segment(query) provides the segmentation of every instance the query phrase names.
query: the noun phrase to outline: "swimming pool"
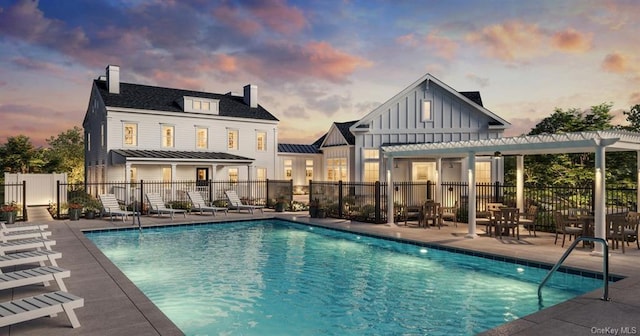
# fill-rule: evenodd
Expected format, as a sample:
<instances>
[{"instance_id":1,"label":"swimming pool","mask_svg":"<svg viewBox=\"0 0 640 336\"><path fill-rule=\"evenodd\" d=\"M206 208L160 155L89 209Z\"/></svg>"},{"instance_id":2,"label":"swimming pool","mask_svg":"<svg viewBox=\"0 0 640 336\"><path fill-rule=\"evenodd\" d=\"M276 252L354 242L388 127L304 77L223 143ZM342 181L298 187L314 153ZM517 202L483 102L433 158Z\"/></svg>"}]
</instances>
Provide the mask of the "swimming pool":
<instances>
[{"instance_id":1,"label":"swimming pool","mask_svg":"<svg viewBox=\"0 0 640 336\"><path fill-rule=\"evenodd\" d=\"M190 226L173 226L135 230L87 232L87 236L187 335L219 334L270 335L450 334L463 335L474 334L538 311L537 287L547 270L393 241L362 236L279 220L258 220ZM565 273L556 273L543 291L544 303L549 306L595 289L603 285L601 280Z\"/></svg>"}]
</instances>

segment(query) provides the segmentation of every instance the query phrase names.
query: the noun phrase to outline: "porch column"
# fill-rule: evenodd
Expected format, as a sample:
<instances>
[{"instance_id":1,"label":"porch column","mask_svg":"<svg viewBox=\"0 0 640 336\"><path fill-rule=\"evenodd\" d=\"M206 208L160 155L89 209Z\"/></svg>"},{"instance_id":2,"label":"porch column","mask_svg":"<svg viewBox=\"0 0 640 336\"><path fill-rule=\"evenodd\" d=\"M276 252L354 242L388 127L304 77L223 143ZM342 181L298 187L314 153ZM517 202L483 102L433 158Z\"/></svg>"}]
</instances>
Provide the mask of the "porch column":
<instances>
[{"instance_id":1,"label":"porch column","mask_svg":"<svg viewBox=\"0 0 640 336\"><path fill-rule=\"evenodd\" d=\"M475 152L468 152L468 184L469 188L467 204L468 206L468 232L466 238L477 238L476 229L476 195L475 162Z\"/></svg>"},{"instance_id":2,"label":"porch column","mask_svg":"<svg viewBox=\"0 0 640 336\"><path fill-rule=\"evenodd\" d=\"M516 206L519 210L519 212L524 213L527 211L524 207L524 158L521 154L515 157L517 161L516 164Z\"/></svg>"},{"instance_id":3,"label":"porch column","mask_svg":"<svg viewBox=\"0 0 640 336\"><path fill-rule=\"evenodd\" d=\"M636 152L637 158L637 186L636 205L636 211L639 211L640 209L640 151L638 151Z\"/></svg>"},{"instance_id":4,"label":"porch column","mask_svg":"<svg viewBox=\"0 0 640 336\"><path fill-rule=\"evenodd\" d=\"M172 163L171 166L171 200L176 200L176 183L175 185L176 177L177 165L176 163Z\"/></svg>"},{"instance_id":5,"label":"porch column","mask_svg":"<svg viewBox=\"0 0 640 336\"><path fill-rule=\"evenodd\" d=\"M439 156L436 160L435 182L435 190L434 201L438 203L442 202L441 201L441 172L442 174L441 166L442 160Z\"/></svg>"},{"instance_id":6,"label":"porch column","mask_svg":"<svg viewBox=\"0 0 640 336\"><path fill-rule=\"evenodd\" d=\"M124 195L117 195L116 193L116 197L120 196L125 198L122 200L126 203L128 203L130 199L130 191L131 187L130 182L131 184L131 178L130 173L132 168L132 164L130 163L125 163L125 182Z\"/></svg>"},{"instance_id":7,"label":"porch column","mask_svg":"<svg viewBox=\"0 0 640 336\"><path fill-rule=\"evenodd\" d=\"M386 171L387 193L387 225L393 227L397 227L394 221L394 207L393 196L394 192L393 183L392 173L393 169L393 163L394 159L390 156L391 157L387 157L386 164Z\"/></svg>"},{"instance_id":8,"label":"porch column","mask_svg":"<svg viewBox=\"0 0 640 336\"><path fill-rule=\"evenodd\" d=\"M604 178L606 173L605 166L606 168L605 157L605 147L601 145L596 147L595 156L595 183L594 208L595 212L594 231L595 237L606 239L606 233L607 227L605 222L606 220L605 193L606 189L606 179ZM601 244L594 244L595 246L594 251L590 254L601 256L603 255L603 248Z\"/></svg>"}]
</instances>

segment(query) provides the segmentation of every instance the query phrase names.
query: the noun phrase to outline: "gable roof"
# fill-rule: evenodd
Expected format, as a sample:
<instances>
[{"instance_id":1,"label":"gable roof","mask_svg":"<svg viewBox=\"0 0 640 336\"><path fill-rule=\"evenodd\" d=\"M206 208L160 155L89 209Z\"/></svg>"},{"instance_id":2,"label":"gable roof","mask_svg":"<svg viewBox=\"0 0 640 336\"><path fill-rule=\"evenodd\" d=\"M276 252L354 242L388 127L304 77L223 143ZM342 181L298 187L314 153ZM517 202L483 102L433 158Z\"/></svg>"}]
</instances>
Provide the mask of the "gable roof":
<instances>
[{"instance_id":1,"label":"gable roof","mask_svg":"<svg viewBox=\"0 0 640 336\"><path fill-rule=\"evenodd\" d=\"M278 121L278 119L260 105L256 108L252 108L245 104L242 96L236 96L228 94L220 94L178 89L160 87L126 83L120 83L120 94L110 93L109 94L106 81L97 78L94 83L107 107L116 107L149 110L153 110L173 112L184 112L178 103L184 96L205 98L219 100L219 116Z\"/></svg>"},{"instance_id":2,"label":"gable roof","mask_svg":"<svg viewBox=\"0 0 640 336\"><path fill-rule=\"evenodd\" d=\"M318 146L313 145L291 144L286 144L278 143L278 153L284 153L307 154L317 154L321 153Z\"/></svg>"},{"instance_id":3,"label":"gable roof","mask_svg":"<svg viewBox=\"0 0 640 336\"><path fill-rule=\"evenodd\" d=\"M428 73L397 94L376 108L351 127L355 130L359 127L364 127L372 119L382 113L384 106L400 97L405 95L418 86L425 82L432 82L444 89L461 100L475 107L493 120L490 125L507 127L511 125L509 122L483 107L479 92L475 91L462 93L455 90L443 82Z\"/></svg>"},{"instance_id":4,"label":"gable roof","mask_svg":"<svg viewBox=\"0 0 640 336\"><path fill-rule=\"evenodd\" d=\"M337 122L334 123L345 139L349 145L355 145L355 137L353 133L351 133L350 128L352 126L359 121L358 120L356 120L352 121L339 123Z\"/></svg>"}]
</instances>

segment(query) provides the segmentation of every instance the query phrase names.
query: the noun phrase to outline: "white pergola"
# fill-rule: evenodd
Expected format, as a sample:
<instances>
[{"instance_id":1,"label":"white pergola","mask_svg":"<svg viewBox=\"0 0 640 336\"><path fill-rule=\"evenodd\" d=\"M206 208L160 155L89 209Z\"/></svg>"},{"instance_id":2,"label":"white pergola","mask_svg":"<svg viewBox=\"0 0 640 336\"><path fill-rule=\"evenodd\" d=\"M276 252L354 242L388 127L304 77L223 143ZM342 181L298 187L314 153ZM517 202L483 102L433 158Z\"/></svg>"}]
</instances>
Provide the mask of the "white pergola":
<instances>
[{"instance_id":1,"label":"white pergola","mask_svg":"<svg viewBox=\"0 0 640 336\"><path fill-rule=\"evenodd\" d=\"M627 151L633 151L637 153L637 168L640 166L640 133L614 130L510 137L493 139L450 142L392 145L381 145L381 151L386 159L386 174L388 190L388 213L393 213L393 182L392 169L394 159L409 157L430 157L436 160L437 171L435 184L436 188L436 198L440 197L441 159L446 158L457 158L466 157L468 161L469 209L468 238L476 238L476 202L471 200L476 200L475 165L475 157L480 156L490 156L500 151L501 155L508 155L517 156L516 175L516 197L517 207L522 210L524 203L524 155L571 153L595 153L595 202L594 207L595 237L606 239L606 228L605 223L606 213L605 194L606 186L604 177L606 169L606 152ZM593 254L602 255L602 246L597 244ZM395 225L393 216L388 216L389 225ZM638 185L640 186L640 167L637 172ZM636 198L640 201L640 187Z\"/></svg>"}]
</instances>

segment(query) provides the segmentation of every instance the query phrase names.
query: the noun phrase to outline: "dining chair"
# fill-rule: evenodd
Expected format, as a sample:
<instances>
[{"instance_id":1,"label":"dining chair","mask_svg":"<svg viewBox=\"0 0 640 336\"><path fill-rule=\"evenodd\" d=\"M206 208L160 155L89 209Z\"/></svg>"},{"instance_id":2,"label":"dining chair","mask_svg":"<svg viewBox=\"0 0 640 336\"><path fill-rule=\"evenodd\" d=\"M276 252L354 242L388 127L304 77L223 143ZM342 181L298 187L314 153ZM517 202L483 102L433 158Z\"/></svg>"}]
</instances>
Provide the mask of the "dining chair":
<instances>
[{"instance_id":1,"label":"dining chair","mask_svg":"<svg viewBox=\"0 0 640 336\"><path fill-rule=\"evenodd\" d=\"M435 226L437 225L439 229L441 229L442 219L440 215L440 203L432 202L433 201L428 201L424 203L423 210L423 217L424 223L426 228L429 228L430 222Z\"/></svg>"},{"instance_id":2,"label":"dining chair","mask_svg":"<svg viewBox=\"0 0 640 336\"><path fill-rule=\"evenodd\" d=\"M608 224L607 235L607 240L611 240L611 246L614 250L622 246L622 252L625 253L625 246L626 236L624 230L627 223L625 216L615 215L606 215L606 223Z\"/></svg>"},{"instance_id":3,"label":"dining chair","mask_svg":"<svg viewBox=\"0 0 640 336\"><path fill-rule=\"evenodd\" d=\"M640 249L640 243L638 239L639 238L638 233L640 221L640 213L636 212L628 212L625 218L627 223L625 227L624 231L627 236L627 246L629 246L629 243L635 239L638 249Z\"/></svg>"},{"instance_id":4,"label":"dining chair","mask_svg":"<svg viewBox=\"0 0 640 336\"><path fill-rule=\"evenodd\" d=\"M560 233L563 235L562 242L562 247L564 247L566 236L569 235L569 239L570 241L572 236L578 237L582 235L583 231L583 228L571 226L567 219L559 210L554 213L554 218L556 229L556 233L555 237L554 244L557 244L558 237Z\"/></svg>"},{"instance_id":5,"label":"dining chair","mask_svg":"<svg viewBox=\"0 0 640 336\"><path fill-rule=\"evenodd\" d=\"M502 239L503 234L512 235L518 239L519 239L519 211L517 208L505 207L501 208L499 212L496 212L496 234Z\"/></svg>"}]
</instances>

